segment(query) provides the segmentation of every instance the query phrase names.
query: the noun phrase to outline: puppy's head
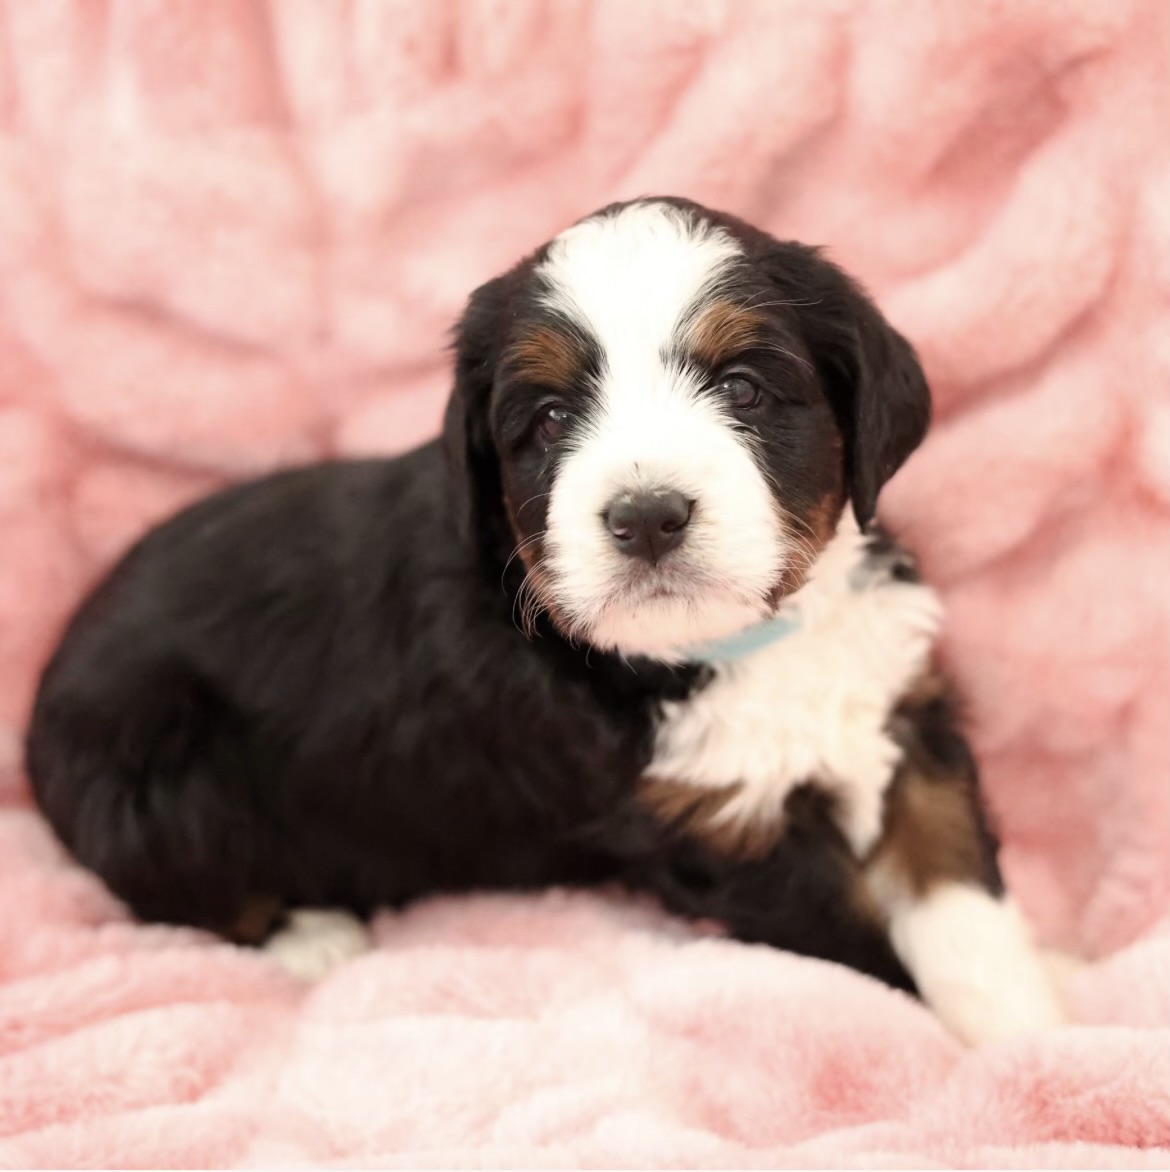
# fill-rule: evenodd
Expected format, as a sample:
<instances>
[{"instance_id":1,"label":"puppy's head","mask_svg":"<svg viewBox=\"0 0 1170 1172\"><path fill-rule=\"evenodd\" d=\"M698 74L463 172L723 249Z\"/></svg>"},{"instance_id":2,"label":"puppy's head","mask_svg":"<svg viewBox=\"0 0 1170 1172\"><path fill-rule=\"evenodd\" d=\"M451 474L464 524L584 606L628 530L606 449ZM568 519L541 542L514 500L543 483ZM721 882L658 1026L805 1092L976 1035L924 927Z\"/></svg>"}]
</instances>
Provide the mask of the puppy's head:
<instances>
[{"instance_id":1,"label":"puppy's head","mask_svg":"<svg viewBox=\"0 0 1170 1172\"><path fill-rule=\"evenodd\" d=\"M573 226L507 274L475 292L458 330L456 384L445 433L476 540L515 554L527 571L520 601L527 616L542 610L570 638L622 653L672 657L693 643L724 637L767 617L802 581L849 503L862 525L872 517L879 489L923 438L929 418L929 392L914 354L854 283L810 247L776 241L739 221L679 200L652 199L607 208Z\"/></svg>"}]
</instances>

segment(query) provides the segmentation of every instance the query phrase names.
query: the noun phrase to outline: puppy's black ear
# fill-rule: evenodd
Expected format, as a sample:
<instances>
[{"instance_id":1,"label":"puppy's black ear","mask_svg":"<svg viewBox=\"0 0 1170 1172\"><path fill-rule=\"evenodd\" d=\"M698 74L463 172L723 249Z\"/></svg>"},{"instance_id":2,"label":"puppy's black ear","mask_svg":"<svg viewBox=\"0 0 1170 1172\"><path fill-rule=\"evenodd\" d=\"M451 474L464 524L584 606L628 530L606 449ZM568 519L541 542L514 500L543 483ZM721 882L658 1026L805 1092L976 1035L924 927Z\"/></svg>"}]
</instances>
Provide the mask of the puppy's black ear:
<instances>
[{"instance_id":1,"label":"puppy's black ear","mask_svg":"<svg viewBox=\"0 0 1170 1172\"><path fill-rule=\"evenodd\" d=\"M854 427L849 448L849 480L854 512L862 528L874 517L879 491L922 442L930 425L931 399L926 378L911 344L888 323L869 299L854 287L855 337L844 374L847 386L852 385L851 415Z\"/></svg>"},{"instance_id":2,"label":"puppy's black ear","mask_svg":"<svg viewBox=\"0 0 1170 1172\"><path fill-rule=\"evenodd\" d=\"M911 344L891 326L861 288L815 250L797 245L782 245L787 261L777 266L787 295L798 304L811 354L826 385L846 441L846 471L853 508L859 524L864 528L874 515L879 491L923 440L929 425L931 412L930 392L923 371Z\"/></svg>"},{"instance_id":3,"label":"puppy's black ear","mask_svg":"<svg viewBox=\"0 0 1170 1172\"><path fill-rule=\"evenodd\" d=\"M457 510L460 531L466 538L486 550L500 537L503 509L500 473L489 424L489 404L504 337L512 284L510 275L489 281L474 292L454 332L454 384L444 418L443 441L453 488L453 507Z\"/></svg>"}]
</instances>

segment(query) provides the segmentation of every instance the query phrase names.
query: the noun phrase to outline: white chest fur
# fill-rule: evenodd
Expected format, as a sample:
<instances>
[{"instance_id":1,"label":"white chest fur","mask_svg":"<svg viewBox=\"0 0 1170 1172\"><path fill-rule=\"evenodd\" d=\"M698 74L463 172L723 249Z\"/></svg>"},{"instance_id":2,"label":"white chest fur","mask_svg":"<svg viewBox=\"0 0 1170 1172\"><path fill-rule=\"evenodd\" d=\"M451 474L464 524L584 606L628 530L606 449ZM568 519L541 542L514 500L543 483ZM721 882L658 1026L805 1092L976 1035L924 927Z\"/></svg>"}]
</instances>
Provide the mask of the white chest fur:
<instances>
[{"instance_id":1,"label":"white chest fur","mask_svg":"<svg viewBox=\"0 0 1170 1172\"><path fill-rule=\"evenodd\" d=\"M867 573L864 540L849 516L818 560L808 582L783 608L800 621L794 633L740 660L717 667L715 679L690 700L666 705L648 776L703 788L739 787L717 816L722 823L745 825L779 818L788 792L810 780L836 794L842 829L859 857L868 851L880 833L884 793L901 753L886 731L891 709L927 665L941 614L935 592L921 584L898 580L882 567Z\"/></svg>"}]
</instances>

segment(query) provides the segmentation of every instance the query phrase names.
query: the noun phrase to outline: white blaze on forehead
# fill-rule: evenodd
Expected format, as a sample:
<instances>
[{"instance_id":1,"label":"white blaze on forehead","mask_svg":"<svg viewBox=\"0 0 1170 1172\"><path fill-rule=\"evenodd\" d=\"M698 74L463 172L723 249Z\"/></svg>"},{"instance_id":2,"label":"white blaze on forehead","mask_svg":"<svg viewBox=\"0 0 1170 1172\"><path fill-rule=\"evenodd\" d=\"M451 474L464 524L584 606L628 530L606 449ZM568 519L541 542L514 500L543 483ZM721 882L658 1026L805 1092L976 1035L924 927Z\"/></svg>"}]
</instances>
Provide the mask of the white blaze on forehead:
<instances>
[{"instance_id":1,"label":"white blaze on forehead","mask_svg":"<svg viewBox=\"0 0 1170 1172\"><path fill-rule=\"evenodd\" d=\"M551 284L547 304L586 326L596 340L614 377L619 380L645 370L671 341L675 329L699 297L714 286L729 264L742 253L737 243L724 230L664 203L633 204L613 214L590 218L570 228L554 241L539 272Z\"/></svg>"},{"instance_id":2,"label":"white blaze on forehead","mask_svg":"<svg viewBox=\"0 0 1170 1172\"><path fill-rule=\"evenodd\" d=\"M727 634L762 617L787 555L774 500L748 445L725 406L705 391L701 373L672 357L694 310L712 297L741 251L731 235L701 219L662 203L642 203L575 225L553 243L539 273L548 283L545 303L579 324L595 341L602 357L595 398L583 423L565 446L548 509L547 560L560 610L592 640L628 651L659 654L686 643ZM684 545L671 560L684 570L693 588L689 596L654 602L621 601L632 565L615 547L601 519L618 494L664 489L682 492L696 502Z\"/></svg>"}]
</instances>

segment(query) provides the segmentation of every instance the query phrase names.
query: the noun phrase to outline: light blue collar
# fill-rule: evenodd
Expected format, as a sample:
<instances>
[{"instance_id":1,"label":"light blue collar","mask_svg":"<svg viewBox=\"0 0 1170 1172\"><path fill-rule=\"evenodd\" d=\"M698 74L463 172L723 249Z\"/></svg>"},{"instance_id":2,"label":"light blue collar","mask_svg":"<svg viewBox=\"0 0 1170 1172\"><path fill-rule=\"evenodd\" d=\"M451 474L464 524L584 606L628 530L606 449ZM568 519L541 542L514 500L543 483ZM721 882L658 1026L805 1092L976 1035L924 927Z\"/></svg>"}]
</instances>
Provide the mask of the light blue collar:
<instances>
[{"instance_id":1,"label":"light blue collar","mask_svg":"<svg viewBox=\"0 0 1170 1172\"><path fill-rule=\"evenodd\" d=\"M684 650L687 660L716 666L742 659L795 633L802 626L800 618L795 616L778 615L747 628L729 637L695 645Z\"/></svg>"}]
</instances>

